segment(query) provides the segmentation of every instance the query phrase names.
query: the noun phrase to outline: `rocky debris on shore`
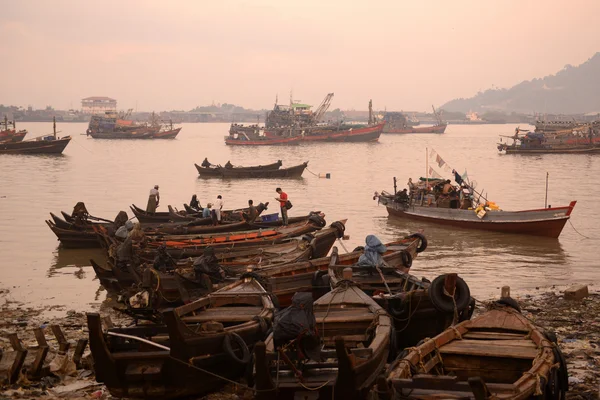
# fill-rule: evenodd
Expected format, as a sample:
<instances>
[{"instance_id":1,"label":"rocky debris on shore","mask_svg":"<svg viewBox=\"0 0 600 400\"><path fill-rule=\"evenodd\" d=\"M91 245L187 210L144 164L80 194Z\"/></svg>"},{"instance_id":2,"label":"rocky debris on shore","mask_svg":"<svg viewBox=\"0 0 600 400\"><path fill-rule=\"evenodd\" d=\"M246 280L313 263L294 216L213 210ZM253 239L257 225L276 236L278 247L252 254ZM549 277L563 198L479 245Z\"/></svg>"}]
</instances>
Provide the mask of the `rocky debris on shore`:
<instances>
[{"instance_id":1,"label":"rocky debris on shore","mask_svg":"<svg viewBox=\"0 0 600 400\"><path fill-rule=\"evenodd\" d=\"M554 287L538 295L528 295L518 298L523 314L529 318L537 325L555 332L559 346L564 355L567 362L569 378L569 390L567 394L567 399L600 399L600 292L591 292L581 300L565 300L564 291Z\"/></svg>"}]
</instances>

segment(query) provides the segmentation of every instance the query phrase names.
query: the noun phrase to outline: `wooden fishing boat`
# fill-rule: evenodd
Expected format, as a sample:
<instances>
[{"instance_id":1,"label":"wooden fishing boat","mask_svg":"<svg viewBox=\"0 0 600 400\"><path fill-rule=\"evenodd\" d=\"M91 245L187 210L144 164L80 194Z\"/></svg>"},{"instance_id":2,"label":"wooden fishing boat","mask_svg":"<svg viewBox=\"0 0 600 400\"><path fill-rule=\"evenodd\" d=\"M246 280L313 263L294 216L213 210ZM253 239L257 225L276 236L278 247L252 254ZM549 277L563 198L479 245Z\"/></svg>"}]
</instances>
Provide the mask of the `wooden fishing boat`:
<instances>
[{"instance_id":1,"label":"wooden fishing boat","mask_svg":"<svg viewBox=\"0 0 600 400\"><path fill-rule=\"evenodd\" d=\"M315 300L329 291L330 281L323 278L328 275L328 268L332 261L333 254L331 257L314 258L307 262L299 262L276 266L268 266L255 271L256 275L260 276L265 287L277 297L281 306L287 306L291 304L291 300L295 292L312 292ZM390 268L401 269L408 269L419 252L423 251L427 247L426 239L421 235L415 234L396 241L385 244L386 252L382 258ZM352 252L339 255L335 249L335 265L354 265L363 253L363 249L359 247Z\"/></svg>"},{"instance_id":2,"label":"wooden fishing boat","mask_svg":"<svg viewBox=\"0 0 600 400\"><path fill-rule=\"evenodd\" d=\"M310 258L316 258L325 257L334 243L329 244L324 238L328 233L330 228L324 228L314 233L311 233L281 241L277 240L270 242L262 243L252 246L247 246L240 248L234 245L229 247L221 247L215 248L215 252L220 264L225 266L232 265L244 265L253 264L259 266L263 266L267 264L272 264L271 259L278 259L284 256L289 263L294 258L301 261L305 255L308 255L307 246L301 243L310 244L314 238L318 241L313 245L311 244ZM167 248L167 252L173 259L185 261L203 255L205 248ZM140 249L137 253L142 260L150 262L154 259L155 253L154 249L145 247L144 249ZM345 220L341 220L331 224L331 228L343 236ZM304 255L300 254L295 254L300 250ZM190 266L187 263L182 265Z\"/></svg>"},{"instance_id":3,"label":"wooden fishing boat","mask_svg":"<svg viewBox=\"0 0 600 400\"><path fill-rule=\"evenodd\" d=\"M210 171L206 173L210 173L212 171L217 170L222 168L236 170L234 171L267 170L272 170L279 169L282 165L281 159L274 163L263 165L244 167L246 166L227 166L227 164L224 166L211 164L206 157L205 160L201 164L202 165L194 164L201 175L204 173L200 171Z\"/></svg>"},{"instance_id":4,"label":"wooden fishing boat","mask_svg":"<svg viewBox=\"0 0 600 400\"><path fill-rule=\"evenodd\" d=\"M294 341L275 344L274 333L270 334L265 343L258 343L255 348L255 379L258 399L293 398L318 393L320 398L350 399L365 398L380 373L384 370L390 348L392 328L391 319L383 309L353 283L345 281L330 292L314 302L313 307L315 327L318 332L318 343L310 352L304 334ZM279 320L275 320L274 332L278 330ZM306 304L296 304L292 307L306 307Z\"/></svg>"},{"instance_id":5,"label":"wooden fishing boat","mask_svg":"<svg viewBox=\"0 0 600 400\"><path fill-rule=\"evenodd\" d=\"M225 136L225 141L226 145L245 146L262 146L285 145L295 145L299 144L301 140L301 136L283 137L271 137L255 135L250 135L243 133L235 135Z\"/></svg>"},{"instance_id":6,"label":"wooden fishing boat","mask_svg":"<svg viewBox=\"0 0 600 400\"><path fill-rule=\"evenodd\" d=\"M419 220L463 228L485 230L498 232L524 234L557 238L561 232L577 202L573 201L567 206L517 211L505 211L482 206L471 209L472 202L461 207L460 197L440 196L429 203L428 197L415 192L412 197L403 201L396 196L384 192L380 195L376 194L379 203L385 205L390 216ZM460 196L468 199L470 195L466 187L467 192Z\"/></svg>"},{"instance_id":7,"label":"wooden fishing boat","mask_svg":"<svg viewBox=\"0 0 600 400\"><path fill-rule=\"evenodd\" d=\"M0 154L61 154L71 140L71 136L67 136L57 139L52 136L45 136L47 137L23 141L16 142L8 141L4 141L0 142Z\"/></svg>"},{"instance_id":8,"label":"wooden fishing boat","mask_svg":"<svg viewBox=\"0 0 600 400\"><path fill-rule=\"evenodd\" d=\"M168 211L164 212L159 212L149 213L144 209L138 207L133 204L130 207L130 208L140 223L156 223L171 222L171 216ZM188 220L190 221L197 217L195 216L189 216Z\"/></svg>"},{"instance_id":9,"label":"wooden fishing boat","mask_svg":"<svg viewBox=\"0 0 600 400\"><path fill-rule=\"evenodd\" d=\"M109 329L105 334L102 330L100 315L93 313L87 314L91 348L94 359L97 381L105 384L113 396L132 398L177 398L208 393L225 385L228 380L237 380L245 374L251 364L251 350L256 342L264 338L273 318L273 305L266 291L251 278L235 283L194 302L178 308L165 311L164 316L167 326L156 325Z\"/></svg>"},{"instance_id":10,"label":"wooden fishing boat","mask_svg":"<svg viewBox=\"0 0 600 400\"><path fill-rule=\"evenodd\" d=\"M534 325L516 309L504 304L515 304L514 299L505 298L484 314L450 328L431 339L427 339L417 347L406 349L404 355L391 365L385 378L379 379L377 387L380 399L457 399L521 399L540 398L563 399L568 387L566 364L558 347L542 329Z\"/></svg>"},{"instance_id":11,"label":"wooden fishing boat","mask_svg":"<svg viewBox=\"0 0 600 400\"><path fill-rule=\"evenodd\" d=\"M499 151L508 154L575 154L600 153L600 137L597 130L590 126L579 127L580 131L570 129L566 131L546 132L528 132L523 136L519 136L520 130L517 128L514 136L508 136L513 140L513 144L503 143L499 143L497 147Z\"/></svg>"},{"instance_id":12,"label":"wooden fishing boat","mask_svg":"<svg viewBox=\"0 0 600 400\"><path fill-rule=\"evenodd\" d=\"M236 232L229 234L197 235L181 235L171 236L163 235L159 240L147 242L149 247L156 247L164 245L168 248L188 249L196 249L210 246L214 248L223 247L242 247L260 245L268 243L277 243L289 238L300 236L321 229L325 224L324 219L319 224L309 219L309 221L292 224L287 226L248 232Z\"/></svg>"},{"instance_id":13,"label":"wooden fishing boat","mask_svg":"<svg viewBox=\"0 0 600 400\"><path fill-rule=\"evenodd\" d=\"M409 268L399 268L383 265L377 269L355 265L337 265L337 248L334 247L329 268L328 278L332 287L345 279L350 279L358 285L368 295L393 317L394 327L394 347L400 349L415 345L423 339L437 335L454 323L469 319L474 311L475 301L471 298L469 288L465 281L456 274L446 274L438 276L431 282L425 279L419 279L407 272ZM347 274L351 277L343 277Z\"/></svg>"},{"instance_id":14,"label":"wooden fishing boat","mask_svg":"<svg viewBox=\"0 0 600 400\"><path fill-rule=\"evenodd\" d=\"M58 227L53 221L47 220L45 222L57 237L63 247L68 248L94 248L101 247L101 245L96 234L93 229L87 230L76 229L71 227L66 229Z\"/></svg>"},{"instance_id":15,"label":"wooden fishing boat","mask_svg":"<svg viewBox=\"0 0 600 400\"><path fill-rule=\"evenodd\" d=\"M188 223L167 223L148 227L144 226L144 232L148 235L204 235L218 233L228 233L246 231L253 231L268 228L279 227L283 225L283 221L279 218L271 220L263 220L260 216L252 224L245 221L223 221L218 225L210 225L204 221L208 218ZM293 224L308 221L311 217L316 216L314 219L319 222L318 212L311 212L310 214L302 216L294 217L288 219L288 224Z\"/></svg>"},{"instance_id":16,"label":"wooden fishing boat","mask_svg":"<svg viewBox=\"0 0 600 400\"><path fill-rule=\"evenodd\" d=\"M299 165L287 168L269 169L245 169L216 167L206 168L195 164L200 177L213 178L293 178L300 178L304 170L307 166L309 162L305 162Z\"/></svg>"},{"instance_id":17,"label":"wooden fishing boat","mask_svg":"<svg viewBox=\"0 0 600 400\"><path fill-rule=\"evenodd\" d=\"M212 218L211 217L203 218L202 213L189 209L189 206L184 204L185 211L178 211L168 204L168 212L171 221L175 223L184 223L188 226L194 226L209 225L213 223ZM225 224L244 221L243 217L243 213L247 213L249 209L248 207L234 210L221 210L221 215L222 217L221 224ZM256 205L256 209L259 215L268 208L269 202L263 203L262 202Z\"/></svg>"}]
</instances>

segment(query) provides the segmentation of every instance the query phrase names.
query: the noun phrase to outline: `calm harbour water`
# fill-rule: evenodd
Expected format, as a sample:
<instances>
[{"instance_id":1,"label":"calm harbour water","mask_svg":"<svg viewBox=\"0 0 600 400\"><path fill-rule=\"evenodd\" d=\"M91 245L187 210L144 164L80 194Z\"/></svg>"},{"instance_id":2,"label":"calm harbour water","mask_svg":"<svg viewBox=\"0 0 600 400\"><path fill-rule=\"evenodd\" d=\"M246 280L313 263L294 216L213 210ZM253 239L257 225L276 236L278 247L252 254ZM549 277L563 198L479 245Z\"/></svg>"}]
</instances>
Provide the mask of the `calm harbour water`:
<instances>
[{"instance_id":1,"label":"calm harbour water","mask_svg":"<svg viewBox=\"0 0 600 400\"><path fill-rule=\"evenodd\" d=\"M350 250L363 243L366 235L375 234L385 242L422 229L430 245L413 264L412 273L432 279L440 273L457 272L467 281L473 294L483 298L498 294L500 285L510 285L513 291L522 292L555 284L579 283L592 284L600 280L597 251L600 234L600 213L597 208L597 178L600 174L600 157L592 155L498 155L496 148L499 134L513 134L515 125L450 125L444 135L382 135L378 143L340 144L306 144L289 147L239 148L226 146L223 141L229 124L185 124L176 141L133 141L95 140L82 135L87 124L58 124L59 136L70 134L73 138L62 156L36 156L0 155L0 288L9 288L13 299L35 305L65 305L70 309L87 310L106 298L89 265L89 258L104 260L101 250L73 250L60 248L55 236L44 223L50 212L71 211L76 201L84 201L91 214L111 219L122 209L132 216L128 207L132 202L144 208L149 190L156 184L160 185L161 211L169 204L179 208L196 193L203 205L222 194L227 208L243 207L249 199L271 202L270 212L277 212L275 187L282 187L294 205L289 215L300 215L312 210L324 211L328 223L348 217L346 232L351 238L341 243ZM448 164L462 173L465 169L490 199L506 210L544 207L546 171L550 173L548 203L554 206L566 205L572 200L579 201L559 240L455 229L435 225L388 218L385 208L372 199L374 191L393 191L392 177L397 176L399 189L404 188L409 177L415 179L425 174L426 148L435 149ZM194 165L205 158L223 165L229 160L235 165L267 164L281 159L286 167L309 161L309 169L301 180L239 180L199 179ZM20 123L18 129L28 129L31 137L51 132L52 123ZM331 179L317 178L318 173L331 173ZM447 179L452 176L437 168Z\"/></svg>"}]
</instances>

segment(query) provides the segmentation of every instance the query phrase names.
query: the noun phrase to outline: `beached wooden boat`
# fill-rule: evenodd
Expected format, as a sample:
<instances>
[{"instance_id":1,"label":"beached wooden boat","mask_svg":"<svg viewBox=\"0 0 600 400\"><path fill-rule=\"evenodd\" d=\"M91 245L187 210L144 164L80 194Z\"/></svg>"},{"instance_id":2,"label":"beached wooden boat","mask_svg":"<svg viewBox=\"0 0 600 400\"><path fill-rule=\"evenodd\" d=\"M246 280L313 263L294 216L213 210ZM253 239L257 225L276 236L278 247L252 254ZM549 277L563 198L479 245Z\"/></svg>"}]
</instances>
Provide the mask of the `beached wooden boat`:
<instances>
[{"instance_id":1,"label":"beached wooden boat","mask_svg":"<svg viewBox=\"0 0 600 400\"><path fill-rule=\"evenodd\" d=\"M144 209L138 207L134 203L129 207L140 223L156 223L171 222L171 216L168 211L149 213ZM199 214L191 215L185 219L191 221L195 218L201 217L201 213Z\"/></svg>"},{"instance_id":2,"label":"beached wooden boat","mask_svg":"<svg viewBox=\"0 0 600 400\"><path fill-rule=\"evenodd\" d=\"M203 235L164 235L156 240L147 242L149 247L156 247L164 245L168 248L187 249L197 249L209 246L214 248L227 247L243 247L259 245L269 243L277 243L289 238L297 237L320 229L326 225L323 219L318 223L309 219L308 221L292 224L287 226L271 228L257 231L225 233L219 233Z\"/></svg>"},{"instance_id":3,"label":"beached wooden boat","mask_svg":"<svg viewBox=\"0 0 600 400\"><path fill-rule=\"evenodd\" d=\"M386 379L382 377L378 382L377 389L380 399L500 399L527 399L536 398L563 399L568 386L566 365L558 347L542 329L534 325L516 309L506 305L496 304L489 311L469 321L465 321L448 329L431 339L427 339L417 347L410 348L390 366Z\"/></svg>"},{"instance_id":4,"label":"beached wooden boat","mask_svg":"<svg viewBox=\"0 0 600 400\"><path fill-rule=\"evenodd\" d=\"M61 154L71 140L71 136L67 136L57 139L50 135L42 138L16 142L10 141L10 139L0 142L0 154Z\"/></svg>"},{"instance_id":5,"label":"beached wooden boat","mask_svg":"<svg viewBox=\"0 0 600 400\"><path fill-rule=\"evenodd\" d=\"M287 168L265 169L242 169L236 168L214 167L206 168L195 164L200 177L215 178L299 178L308 164L308 162L304 162L303 164Z\"/></svg>"},{"instance_id":6,"label":"beached wooden boat","mask_svg":"<svg viewBox=\"0 0 600 400\"><path fill-rule=\"evenodd\" d=\"M343 236L345 228L343 220L335 222L329 227L312 234L303 235L300 239L292 239L283 243L239 249L235 248L215 249L215 255L218 260L219 265L225 269L230 277L237 277L249 271L257 271L275 265L281 265L303 261L313 258L321 258L326 256L336 240ZM108 290L120 291L128 288L135 284L143 283L143 270L146 266L131 263L117 267L110 256L106 266L101 266L91 260L94 270L102 285ZM160 274L160 279L151 279L153 282L146 286L161 294L164 282L171 276L180 276L179 282L184 289L190 292L203 285L197 281L194 275L192 255L186 254L187 259L182 257L177 263L175 270ZM144 250L136 250L136 258L150 266L153 261L156 253L145 248ZM170 295L164 296L178 303L179 298ZM103 238L112 244L115 241L108 238ZM105 236L100 228L99 236ZM194 257L202 255L200 251Z\"/></svg>"},{"instance_id":7,"label":"beached wooden boat","mask_svg":"<svg viewBox=\"0 0 600 400\"><path fill-rule=\"evenodd\" d=\"M557 238L570 217L577 201L573 201L567 206L515 211L505 211L497 209L484 208L484 204L471 210L471 203L461 206L460 197L442 196L429 200L428 196L415 192L411 198L403 200L391 194L385 192L375 195L379 203L385 205L390 216L419 220L463 228L485 230L498 232L524 234ZM470 194L466 193L463 198L468 198Z\"/></svg>"},{"instance_id":8,"label":"beached wooden boat","mask_svg":"<svg viewBox=\"0 0 600 400\"><path fill-rule=\"evenodd\" d=\"M393 317L394 327L394 346L399 349L414 345L425 338L435 336L454 323L469 319L473 313L475 302L471 297L469 287L463 279L454 274L446 274L438 276L431 282L425 279L419 279L407 272L409 268L399 268L382 265L377 272L372 268L356 265L339 265L333 257L337 257L337 248L333 248L328 278L332 287L345 279L350 279L358 285L366 294L370 296ZM344 273L352 276L344 279Z\"/></svg>"},{"instance_id":9,"label":"beached wooden boat","mask_svg":"<svg viewBox=\"0 0 600 400\"><path fill-rule=\"evenodd\" d=\"M237 380L247 372L251 363L251 352L255 343L264 338L271 324L274 307L267 292L251 278L235 283L194 302L178 308L165 311L164 316L167 325L138 326L129 328L111 328L105 334L102 330L100 315L93 313L87 314L90 339L90 347L94 359L97 381L105 384L112 395L117 397L165 399L205 394L218 389L228 382L220 377L230 380Z\"/></svg>"},{"instance_id":10,"label":"beached wooden boat","mask_svg":"<svg viewBox=\"0 0 600 400\"><path fill-rule=\"evenodd\" d=\"M330 292L314 302L313 307L315 325L304 328L312 334L311 328L319 334L314 341L318 340L318 344L310 347L304 339L307 335L303 334L291 342L275 343L275 334L278 329L279 319L275 321L274 330L264 343L258 343L255 347L255 386L258 391L256 395L258 399L292 398L318 393L320 398L350 399L365 398L380 373L384 370L390 348L392 328L391 319L384 310L367 295L351 282L345 281ZM300 301L312 300L310 293L299 293L294 297L298 300L292 307L305 308L308 306ZM306 295L307 300L302 299L301 295Z\"/></svg>"},{"instance_id":11,"label":"beached wooden boat","mask_svg":"<svg viewBox=\"0 0 600 400\"><path fill-rule=\"evenodd\" d=\"M101 246L97 236L93 229L85 230L70 228L67 229L58 227L53 221L45 220L46 223L61 243L64 248L96 248Z\"/></svg>"},{"instance_id":12,"label":"beached wooden boat","mask_svg":"<svg viewBox=\"0 0 600 400\"><path fill-rule=\"evenodd\" d=\"M277 297L281 306L287 306L291 304L291 300L295 292L312 292L315 300L329 291L330 282L322 278L328 275L328 270L332 257L324 257L318 258L313 258L309 261L298 262L261 268L252 273L259 276L264 286ZM412 243L421 243L421 236L410 236L397 241L385 244L387 251L382 257L390 267L399 269L407 268L408 263L412 263L412 259L416 257L416 253L411 253ZM336 265L350 265L355 264L363 253L362 248L358 248L354 251L336 256ZM426 244L420 248L425 249ZM413 248L419 249L419 245Z\"/></svg>"}]
</instances>

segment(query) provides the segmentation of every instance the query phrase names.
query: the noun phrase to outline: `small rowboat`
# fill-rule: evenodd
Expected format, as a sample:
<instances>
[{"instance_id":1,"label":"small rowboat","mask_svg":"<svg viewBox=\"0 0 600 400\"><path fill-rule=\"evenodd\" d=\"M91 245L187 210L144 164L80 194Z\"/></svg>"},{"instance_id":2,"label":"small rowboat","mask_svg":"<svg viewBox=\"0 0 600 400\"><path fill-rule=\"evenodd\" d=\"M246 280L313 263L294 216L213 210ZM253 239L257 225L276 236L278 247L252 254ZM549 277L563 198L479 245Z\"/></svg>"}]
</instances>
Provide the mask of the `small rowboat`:
<instances>
[{"instance_id":1,"label":"small rowboat","mask_svg":"<svg viewBox=\"0 0 600 400\"><path fill-rule=\"evenodd\" d=\"M218 167L212 167L206 168L195 164L195 165L201 178L280 178L300 178L304 170L307 166L309 162L305 162L302 164L287 168L263 169L230 168Z\"/></svg>"},{"instance_id":2,"label":"small rowboat","mask_svg":"<svg viewBox=\"0 0 600 400\"><path fill-rule=\"evenodd\" d=\"M265 343L258 343L255 347L255 362L257 399L293 398L297 396L306 396L308 392L318 394L319 398L336 399L364 399L380 373L384 370L390 347L392 330L392 320L383 309L353 283L346 281L313 303L315 327L318 332L318 344L310 352L302 334L295 341L275 344L275 333L270 334ZM297 304L302 295L307 295L310 301L310 293L298 292L292 307L307 309L304 304ZM278 319L273 330L277 331Z\"/></svg>"},{"instance_id":3,"label":"small rowboat","mask_svg":"<svg viewBox=\"0 0 600 400\"><path fill-rule=\"evenodd\" d=\"M386 379L382 377L378 382L379 398L396 399L497 399L564 398L564 393L568 388L566 363L552 336L533 324L517 310L516 302L510 298L503 298L484 314L450 328L433 338L426 340L417 347L406 349L403 356L390 366Z\"/></svg>"},{"instance_id":4,"label":"small rowboat","mask_svg":"<svg viewBox=\"0 0 600 400\"><path fill-rule=\"evenodd\" d=\"M255 280L247 279L232 284L192 303L164 312L165 325L143 325L126 328L112 328L103 333L99 314L91 313L87 315L91 351L94 358L97 381L105 384L111 394L116 397L155 399L167 399L201 395L217 390L226 384L226 380L237 380L248 371L253 345L264 338L272 322L274 306L267 292Z\"/></svg>"}]
</instances>

